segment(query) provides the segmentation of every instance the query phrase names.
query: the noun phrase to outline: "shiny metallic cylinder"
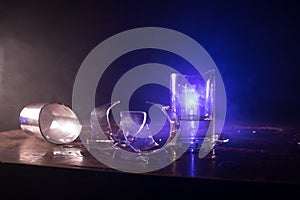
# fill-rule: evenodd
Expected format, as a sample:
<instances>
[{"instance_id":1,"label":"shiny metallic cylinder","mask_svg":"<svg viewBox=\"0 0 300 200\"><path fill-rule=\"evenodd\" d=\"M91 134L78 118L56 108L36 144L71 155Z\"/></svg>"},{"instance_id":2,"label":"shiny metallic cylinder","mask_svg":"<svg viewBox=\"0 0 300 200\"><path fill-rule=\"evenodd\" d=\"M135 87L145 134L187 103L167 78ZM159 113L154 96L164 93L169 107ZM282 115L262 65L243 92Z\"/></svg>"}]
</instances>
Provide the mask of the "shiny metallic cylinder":
<instances>
[{"instance_id":1,"label":"shiny metallic cylinder","mask_svg":"<svg viewBox=\"0 0 300 200\"><path fill-rule=\"evenodd\" d=\"M54 103L37 103L35 104L30 104L23 108L20 113L19 118L20 125L21 129L27 133L51 143L58 144L63 144L67 143L72 142L79 136L82 127L75 113L68 107L62 104Z\"/></svg>"}]
</instances>

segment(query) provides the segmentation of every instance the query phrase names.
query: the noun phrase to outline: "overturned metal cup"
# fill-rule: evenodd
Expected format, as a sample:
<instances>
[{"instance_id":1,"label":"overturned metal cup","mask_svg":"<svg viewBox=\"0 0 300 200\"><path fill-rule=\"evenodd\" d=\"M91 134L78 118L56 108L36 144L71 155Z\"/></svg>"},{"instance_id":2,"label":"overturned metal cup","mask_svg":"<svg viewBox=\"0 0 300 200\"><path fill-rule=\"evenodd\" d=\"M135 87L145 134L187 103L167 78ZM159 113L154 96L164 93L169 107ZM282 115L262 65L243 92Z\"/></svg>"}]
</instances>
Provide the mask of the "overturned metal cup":
<instances>
[{"instance_id":1,"label":"overturned metal cup","mask_svg":"<svg viewBox=\"0 0 300 200\"><path fill-rule=\"evenodd\" d=\"M20 113L19 120L21 129L26 132L39 138L51 143L58 144L63 144L73 142L79 135L81 131L82 126L75 113L68 107L62 104L56 103L38 103L36 104L30 104L23 108Z\"/></svg>"}]
</instances>

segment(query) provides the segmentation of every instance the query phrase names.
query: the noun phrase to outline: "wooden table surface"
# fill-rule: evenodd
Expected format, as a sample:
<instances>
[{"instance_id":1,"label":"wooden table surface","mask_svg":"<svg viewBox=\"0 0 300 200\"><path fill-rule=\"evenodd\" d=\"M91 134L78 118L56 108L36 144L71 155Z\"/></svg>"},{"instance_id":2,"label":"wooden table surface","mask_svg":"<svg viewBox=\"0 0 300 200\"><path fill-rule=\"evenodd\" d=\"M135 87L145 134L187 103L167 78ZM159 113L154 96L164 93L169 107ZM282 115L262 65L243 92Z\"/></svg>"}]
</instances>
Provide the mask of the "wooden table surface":
<instances>
[{"instance_id":1,"label":"wooden table surface","mask_svg":"<svg viewBox=\"0 0 300 200\"><path fill-rule=\"evenodd\" d=\"M56 170L63 170L62 174L67 174L68 170L78 174L84 179L84 174L91 174L96 180L97 174L109 174L111 181L125 176L126 179L130 178L134 181L136 177L139 180L149 180L145 177L150 177L152 181L160 178L171 179L175 185L174 180L182 180L177 184L191 180L193 185L204 180L206 183L210 183L216 187L219 183L219 190L234 183L233 187L244 186L239 189L249 190L248 186L257 186L256 189L269 187L272 190L278 188L300 188L300 131L299 127L289 126L279 126L261 125L252 126L245 125L230 125L225 127L221 136L228 138L229 142L215 146L216 155L216 159L199 159L197 154L189 153L185 153L178 159L166 167L156 171L140 174L136 174L124 173L106 166L92 156L79 139L67 145L54 145L34 137L20 130L15 130L0 132L0 155L1 167L0 172L2 177L6 176L6 181L14 184L22 180L17 180L24 169L32 179L39 175L44 176L43 168L50 174ZM24 178L23 182L27 182ZM207 188L210 184L206 184Z\"/></svg>"}]
</instances>

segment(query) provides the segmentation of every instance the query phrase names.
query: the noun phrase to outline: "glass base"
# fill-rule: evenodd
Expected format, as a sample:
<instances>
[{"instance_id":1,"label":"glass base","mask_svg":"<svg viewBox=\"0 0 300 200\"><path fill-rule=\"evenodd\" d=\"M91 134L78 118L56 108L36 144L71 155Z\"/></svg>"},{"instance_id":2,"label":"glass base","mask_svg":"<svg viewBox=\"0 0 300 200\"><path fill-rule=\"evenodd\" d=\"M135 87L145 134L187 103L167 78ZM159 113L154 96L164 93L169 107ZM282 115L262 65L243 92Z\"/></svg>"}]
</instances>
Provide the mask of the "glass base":
<instances>
[{"instance_id":1,"label":"glass base","mask_svg":"<svg viewBox=\"0 0 300 200\"><path fill-rule=\"evenodd\" d=\"M200 140L195 140L191 142L191 140L189 139L185 139L181 138L179 139L178 139L175 145L178 148L185 150L185 153L189 153L198 154L200 158L206 158L211 159L215 158L215 148L214 148L217 142L217 140L209 140L205 141L198 139Z\"/></svg>"}]
</instances>

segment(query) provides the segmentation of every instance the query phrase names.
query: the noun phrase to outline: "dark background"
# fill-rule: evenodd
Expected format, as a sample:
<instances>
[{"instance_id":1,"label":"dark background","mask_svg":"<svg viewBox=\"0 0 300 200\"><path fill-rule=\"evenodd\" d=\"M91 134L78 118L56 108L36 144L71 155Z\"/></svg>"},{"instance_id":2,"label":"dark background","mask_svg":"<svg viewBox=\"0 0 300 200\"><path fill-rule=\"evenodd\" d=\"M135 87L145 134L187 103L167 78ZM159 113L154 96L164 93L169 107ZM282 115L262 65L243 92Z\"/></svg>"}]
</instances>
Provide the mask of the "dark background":
<instances>
[{"instance_id":1,"label":"dark background","mask_svg":"<svg viewBox=\"0 0 300 200\"><path fill-rule=\"evenodd\" d=\"M203 46L214 60L222 75L227 95L227 121L294 122L300 119L298 105L300 80L298 76L299 56L299 7L295 1L165 1L150 1L0 1L0 131L19 128L18 118L20 110L29 103L44 102L60 102L72 106L72 89L76 74L83 60L94 47L109 37L122 31L134 28L148 26L157 26L177 30L193 38ZM155 51L140 51L115 61L115 69L120 65L138 64L149 61L157 61L179 67L183 61L171 55ZM97 95L96 101L99 105L107 100L109 96ZM112 80L118 76L111 75Z\"/></svg>"}]
</instances>

